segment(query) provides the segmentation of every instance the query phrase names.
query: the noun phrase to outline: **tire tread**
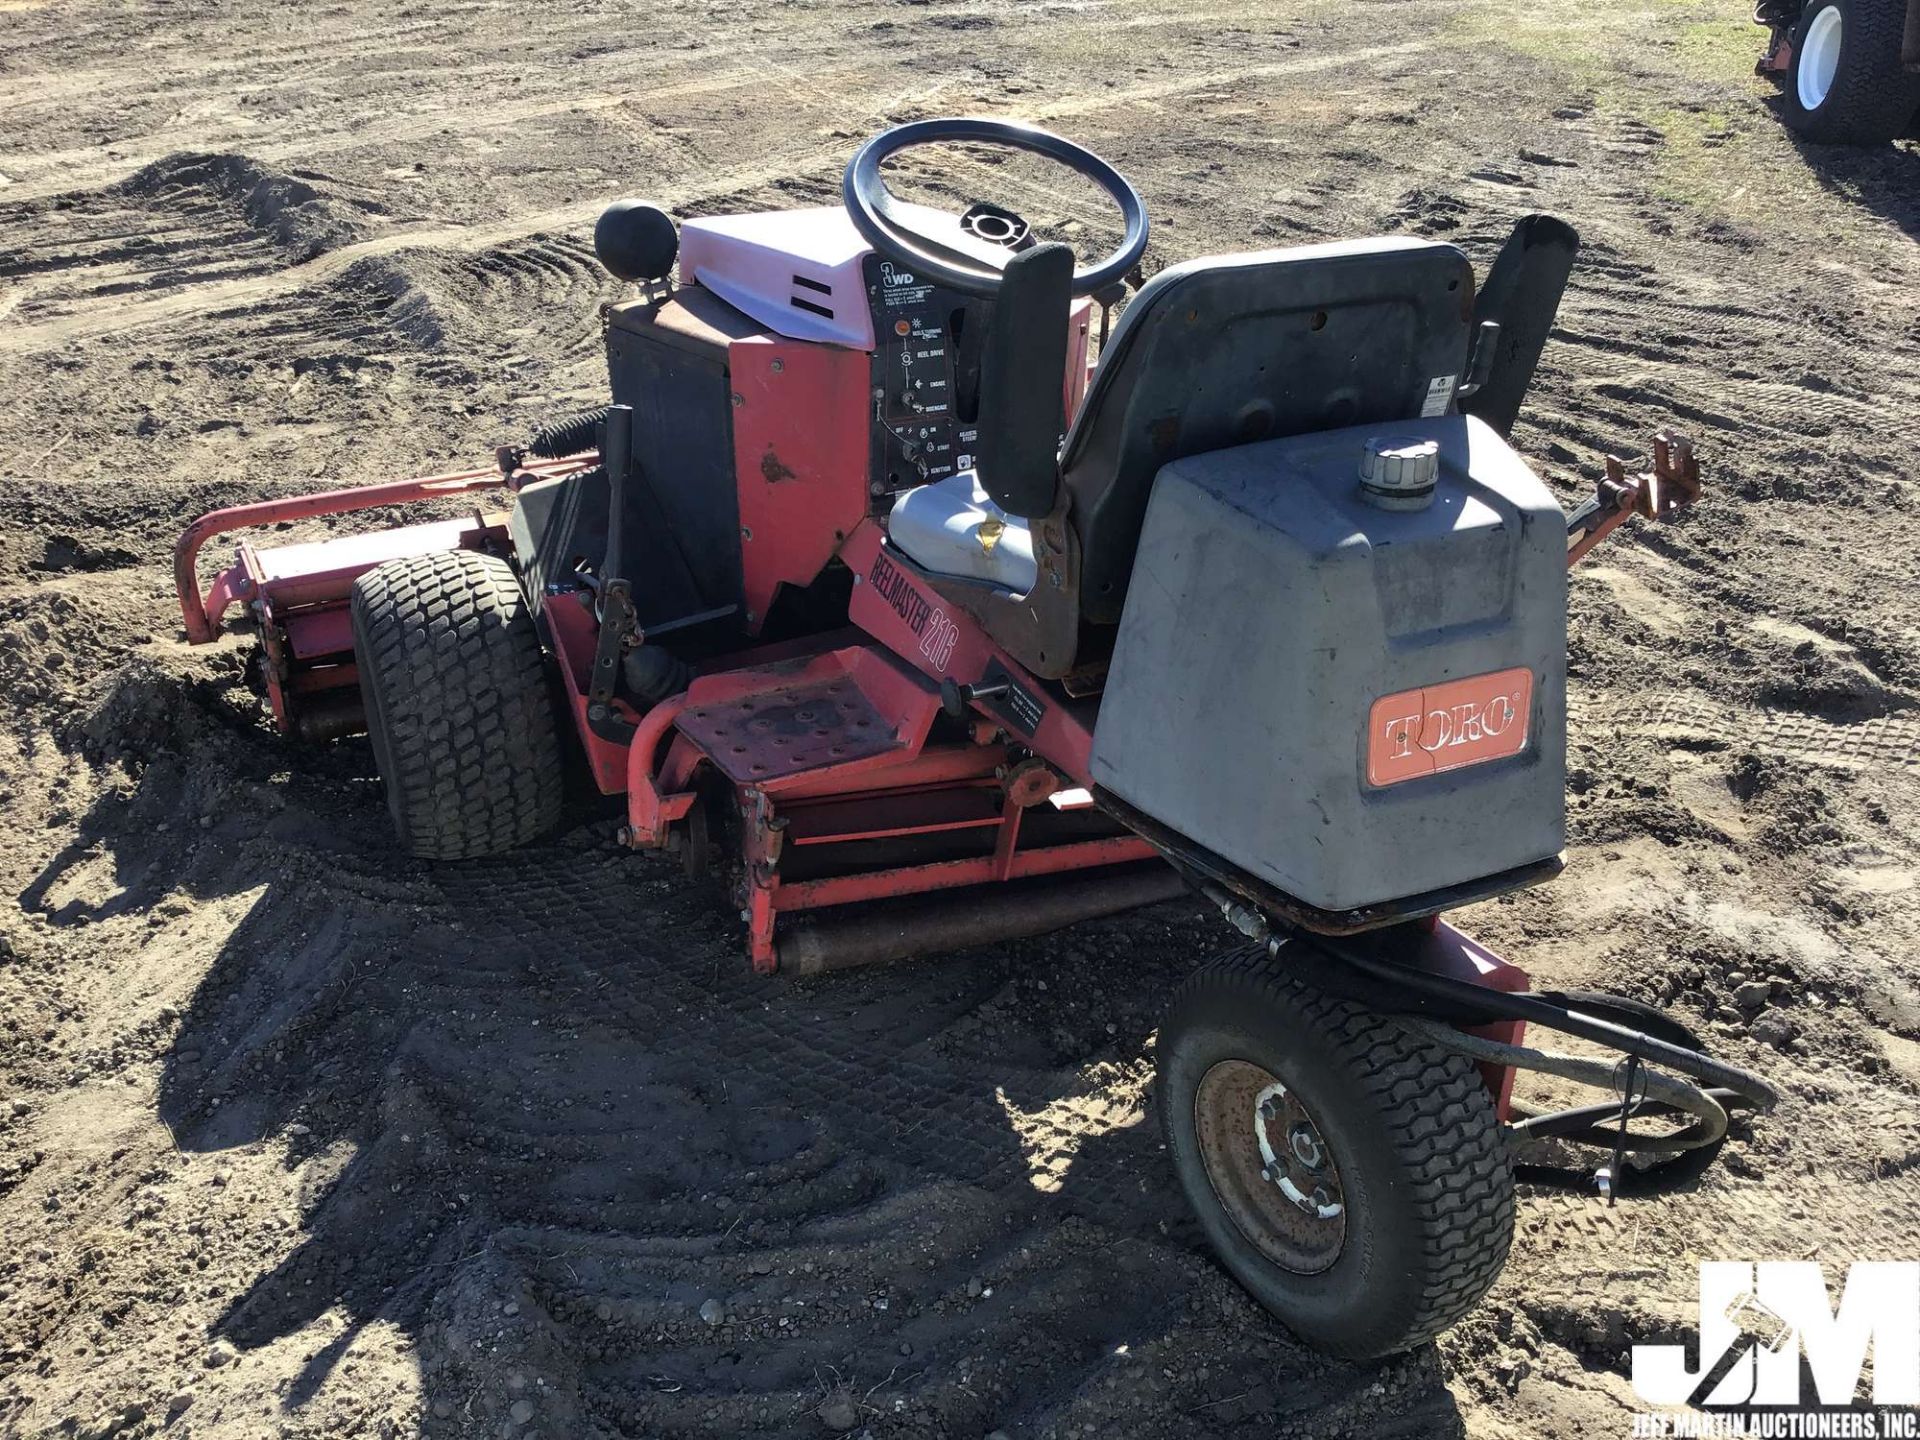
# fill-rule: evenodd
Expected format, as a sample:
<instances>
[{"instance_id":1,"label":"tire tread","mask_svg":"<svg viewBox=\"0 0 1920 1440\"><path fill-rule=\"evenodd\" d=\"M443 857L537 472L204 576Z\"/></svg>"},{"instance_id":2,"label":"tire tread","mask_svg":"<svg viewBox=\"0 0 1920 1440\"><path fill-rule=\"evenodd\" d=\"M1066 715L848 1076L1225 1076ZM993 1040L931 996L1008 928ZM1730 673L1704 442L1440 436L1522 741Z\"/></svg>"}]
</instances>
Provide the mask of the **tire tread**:
<instances>
[{"instance_id":1,"label":"tire tread","mask_svg":"<svg viewBox=\"0 0 1920 1440\"><path fill-rule=\"evenodd\" d=\"M1786 79L1786 107L1794 128L1816 142L1844 144L1880 144L1903 135L1920 107L1920 75L1905 70L1900 62L1906 7L1902 0L1831 0L1842 12L1842 51L1831 89L1817 112L1804 109L1798 101L1798 67L1805 37L1815 15L1829 6L1820 0L1806 7L1793 33L1794 63Z\"/></svg>"},{"instance_id":2,"label":"tire tread","mask_svg":"<svg viewBox=\"0 0 1920 1440\"><path fill-rule=\"evenodd\" d=\"M1396 1148L1412 1177L1415 1210L1422 1217L1421 1268L1413 1304L1401 1314L1397 1331L1380 1333L1364 1349L1367 1354L1395 1353L1423 1343L1455 1323L1482 1299L1501 1274L1510 1252L1514 1221L1514 1187L1507 1142L1480 1075L1471 1062L1383 1016L1293 979L1256 944L1226 954L1188 977L1173 998L1170 1014L1176 1015L1194 1000L1225 989L1241 1004L1268 1006L1318 1027L1347 1058L1375 1107L1394 1118ZM1162 1106L1162 1121L1172 1150L1170 1107Z\"/></svg>"},{"instance_id":3,"label":"tire tread","mask_svg":"<svg viewBox=\"0 0 1920 1440\"><path fill-rule=\"evenodd\" d=\"M355 650L376 741L394 823L402 848L423 859L461 859L501 853L534 839L558 822L564 793L561 755L544 657L529 610L510 565L496 557L462 549L389 561L355 580L351 605Z\"/></svg>"}]
</instances>

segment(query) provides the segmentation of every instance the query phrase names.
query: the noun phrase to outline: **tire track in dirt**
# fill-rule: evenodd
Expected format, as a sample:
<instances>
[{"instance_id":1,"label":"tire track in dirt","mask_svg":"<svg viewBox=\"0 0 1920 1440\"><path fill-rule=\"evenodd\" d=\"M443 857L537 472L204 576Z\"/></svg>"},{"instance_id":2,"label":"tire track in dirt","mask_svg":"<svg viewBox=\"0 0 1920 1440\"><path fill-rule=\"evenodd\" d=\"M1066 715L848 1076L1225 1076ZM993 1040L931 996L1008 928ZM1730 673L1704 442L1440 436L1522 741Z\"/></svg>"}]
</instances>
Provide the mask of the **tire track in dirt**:
<instances>
[{"instance_id":1,"label":"tire track in dirt","mask_svg":"<svg viewBox=\"0 0 1920 1440\"><path fill-rule=\"evenodd\" d=\"M33 324L14 324L0 332L0 356L44 353L78 341L230 313L240 313L337 280L358 263L411 250L441 252L453 257L507 247L544 232L564 232L586 228L605 205L603 196L591 200L483 225L450 225L401 228L337 248L310 260L278 269L190 286L148 299L130 300L97 311L68 314ZM658 202L679 208L721 196L762 189L794 172L832 163L844 146L816 147L797 156L765 157L706 176L698 183L656 191Z\"/></svg>"},{"instance_id":2,"label":"tire track in dirt","mask_svg":"<svg viewBox=\"0 0 1920 1440\"><path fill-rule=\"evenodd\" d=\"M1066 991L1037 1005L1031 966L1050 946L946 966L936 977L909 967L830 987L770 986L749 974L709 893L576 836L502 863L414 872L404 884L318 855L281 856L287 891L256 904L215 967L222 978L183 1019L178 1047L204 1058L162 1081L162 1103L188 1153L220 1152L268 1121L256 1100L302 1120L302 1151L352 1133L359 1153L302 1219L307 1238L237 1299L223 1328L245 1352L310 1325L328 1307L405 1322L419 1337L430 1399L454 1395L477 1417L500 1417L529 1395L549 1428L722 1437L794 1424L843 1385L865 1415L982 1433L1016 1415L1036 1426L1098 1413L1114 1364L1167 1393L1166 1415L1126 1424L1128 1434L1186 1434L1180 1411L1244 1394L1257 1376L1301 1418L1335 1421L1352 1401L1346 1376L1264 1325L1204 1260L1159 1166L1157 1131L1138 1107L1106 1101L1101 1131L1078 1135L1070 1166L1052 1145L1026 1141L1008 1107L1039 1113L1101 1089L1114 1024L1135 1036L1181 968L1179 949L1141 942L1209 925L1184 905L1132 919L1124 931L1138 961L1122 987L1100 967L1046 968ZM1231 1372L1206 1378L1161 1376L1156 1356L1185 1346L1196 1308L1233 1328ZM325 1063L344 1044L382 1059L373 1093ZM1387 1367L1438 1406L1429 1362L1417 1357ZM1056 1006L1092 1010L1069 1037L1041 1038ZM415 917L466 915L455 934ZM1097 953L1104 926L1076 938Z\"/></svg>"},{"instance_id":3,"label":"tire track in dirt","mask_svg":"<svg viewBox=\"0 0 1920 1440\"><path fill-rule=\"evenodd\" d=\"M8 327L0 336L0 355L37 353L110 333L121 333L270 302L294 290L333 279L359 261L405 249L430 248L469 252L502 245L541 231L565 231L585 227L605 205L603 196L592 200L487 225L407 228L338 247L315 259L274 272L212 280L150 299L129 301L112 311L73 314ZM697 182L656 187L653 198L674 209L707 200L756 190L792 176L839 164L845 159L846 142L837 143L704 175ZM1427 46L1417 43L1256 66L1209 79L1208 84L1230 84L1288 74L1309 74L1379 58L1421 53ZM1066 105L1040 108L1042 118L1057 118L1169 99L1201 86L1181 80L1108 92Z\"/></svg>"},{"instance_id":4,"label":"tire track in dirt","mask_svg":"<svg viewBox=\"0 0 1920 1440\"><path fill-rule=\"evenodd\" d=\"M1805 424L1810 421L1822 434L1841 427L1872 427L1902 439L1920 439L1920 386L1902 384L1900 374L1879 377L1891 387L1891 394L1858 396L1775 380L1727 376L1716 388L1716 405L1726 408L1711 415L1714 427L1737 431L1761 427L1785 435L1806 433ZM1561 330L1555 336L1589 351L1577 364L1583 384L1616 387L1617 393L1632 394L1657 386L1648 399L1674 409L1674 399L1695 389L1701 360L1658 346L1613 340ZM1782 423L1782 417L1794 417L1794 423ZM1681 419L1701 419L1699 412Z\"/></svg>"},{"instance_id":5,"label":"tire track in dirt","mask_svg":"<svg viewBox=\"0 0 1920 1440\"><path fill-rule=\"evenodd\" d=\"M1644 734L1666 742L1717 748L1751 749L1816 765L1849 768L1898 768L1920 774L1920 719L1907 714L1894 714L1848 723L1828 721L1815 716L1776 710L1755 711L1693 692L1674 692L1634 698L1623 703L1605 703L1590 697L1569 700L1569 731L1595 733L1620 732Z\"/></svg>"},{"instance_id":6,"label":"tire track in dirt","mask_svg":"<svg viewBox=\"0 0 1920 1440\"><path fill-rule=\"evenodd\" d=\"M0 201L0 234L13 242L0 262L1 312L17 315L23 323L52 323L88 308L110 312L131 294L190 290L196 287L244 282L356 241L385 208L369 199L347 197L311 171L305 178L271 172L246 155L181 153L147 167L102 191L69 193L47 202Z\"/></svg>"},{"instance_id":7,"label":"tire track in dirt","mask_svg":"<svg viewBox=\"0 0 1920 1440\"><path fill-rule=\"evenodd\" d=\"M732 33L711 52L659 57L671 68L642 87L625 84L521 96L511 90L534 60L471 66L462 77L477 99L466 110L353 114L339 122L320 111L317 124L289 128L284 138L268 133L246 116L219 128L196 127L117 140L109 157L94 146L37 154L26 173L15 175L10 198L28 199L109 182L130 166L153 164L182 149L240 148L267 164L405 147L440 136L455 119L463 136L518 131L538 122L579 114L647 111L735 93L754 97L764 92L770 72L782 77L788 107L799 94L810 97L823 116L842 126L876 121L908 102L938 110L938 95L958 82L946 76L902 86L891 94L861 97L858 112L848 113L848 99L872 89L877 79L873 63L839 59L837 39L818 38L798 48L787 37ZM323 39L250 46L246 58L212 65L200 56L137 78L118 68L78 72L53 70L41 85L11 91L0 99L0 111L53 109L80 100L95 104L116 93L139 95L176 83L206 87L230 75L263 92L273 89L272 75L323 86L355 82L362 61L381 61L381 79L396 84L408 77L383 63L403 38L445 33L450 22L438 20L382 28L375 34L347 26ZM1040 108L1038 115L1058 119L1108 107L1169 99L1188 90L1300 74L1425 51L1425 41L1209 73L1202 79L1163 82ZM950 46L951 13L904 29L901 40L917 54ZM583 23L543 35L546 51L559 54L605 39L595 26ZM1106 28L1099 19L1077 21L1091 31ZM988 11L996 25L1017 12ZM1180 24L1185 17L1169 13L1155 23ZM681 75L710 64L718 73ZM444 78L437 69L419 71L420 78ZM1069 17L1052 16L1048 29Z\"/></svg>"},{"instance_id":8,"label":"tire track in dirt","mask_svg":"<svg viewBox=\"0 0 1920 1440\"><path fill-rule=\"evenodd\" d=\"M482 356L508 349L538 352L548 363L565 363L599 347L598 302L618 294L618 284L605 275L589 244L564 236L536 233L523 240L506 242L472 253L410 248L386 255L357 259L340 275L340 287L378 294L387 326L422 349Z\"/></svg>"},{"instance_id":9,"label":"tire track in dirt","mask_svg":"<svg viewBox=\"0 0 1920 1440\"><path fill-rule=\"evenodd\" d=\"M1106 89L1074 98L1042 103L1031 110L1042 121L1059 121L1126 107L1151 106L1160 102L1185 98L1204 91L1231 90L1248 83L1315 74L1367 65L1377 61L1408 58L1430 52L1432 43L1416 40L1299 57L1289 60L1210 71L1205 74Z\"/></svg>"}]
</instances>

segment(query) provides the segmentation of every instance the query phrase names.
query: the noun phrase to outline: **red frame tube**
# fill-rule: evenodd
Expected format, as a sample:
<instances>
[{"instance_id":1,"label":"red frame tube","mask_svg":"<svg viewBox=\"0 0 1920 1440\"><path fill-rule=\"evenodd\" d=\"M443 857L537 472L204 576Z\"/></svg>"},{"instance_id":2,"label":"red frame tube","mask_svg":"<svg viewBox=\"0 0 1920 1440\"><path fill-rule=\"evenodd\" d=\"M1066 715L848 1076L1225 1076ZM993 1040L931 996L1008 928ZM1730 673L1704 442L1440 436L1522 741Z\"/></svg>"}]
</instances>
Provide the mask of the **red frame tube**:
<instances>
[{"instance_id":1,"label":"red frame tube","mask_svg":"<svg viewBox=\"0 0 1920 1440\"><path fill-rule=\"evenodd\" d=\"M804 910L996 881L1061 873L1065 871L1155 858L1159 852L1147 841L1129 834L1062 844L1015 854L968 858L803 881L780 881L772 886L772 908L777 912ZM1002 822L1011 830L1018 821Z\"/></svg>"},{"instance_id":2,"label":"red frame tube","mask_svg":"<svg viewBox=\"0 0 1920 1440\"><path fill-rule=\"evenodd\" d=\"M231 603L253 598L253 582L233 579L231 571L222 573L203 597L199 589L197 566L200 551L208 540L240 529L462 495L507 487L510 478L497 468L409 479L299 495L229 507L206 513L190 524L177 540L174 553L175 582L188 642L195 644L209 643L220 634L219 619ZM521 473L545 479L598 463L596 452L561 460L531 462Z\"/></svg>"}]
</instances>

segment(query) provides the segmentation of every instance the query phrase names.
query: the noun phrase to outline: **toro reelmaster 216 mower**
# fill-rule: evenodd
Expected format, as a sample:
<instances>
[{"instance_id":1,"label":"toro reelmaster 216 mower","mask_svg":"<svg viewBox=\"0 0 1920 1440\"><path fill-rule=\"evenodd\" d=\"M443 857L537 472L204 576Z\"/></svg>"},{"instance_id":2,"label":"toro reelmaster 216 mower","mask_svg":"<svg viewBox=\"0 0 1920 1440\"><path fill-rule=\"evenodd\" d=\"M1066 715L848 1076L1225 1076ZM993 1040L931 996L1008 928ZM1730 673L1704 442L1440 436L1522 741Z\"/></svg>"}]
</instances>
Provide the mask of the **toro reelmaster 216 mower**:
<instances>
[{"instance_id":1,"label":"toro reelmaster 216 mower","mask_svg":"<svg viewBox=\"0 0 1920 1440\"><path fill-rule=\"evenodd\" d=\"M536 838L559 818L571 725L599 790L626 796L622 840L731 877L756 971L800 973L1004 939L1196 890L1248 938L1178 990L1158 1034L1158 1106L1178 1179L1225 1266L1276 1315L1325 1350L1366 1357L1421 1343L1471 1307L1499 1274L1511 1241L1516 1140L1598 1145L1602 1191L1698 1172L1726 1137L1729 1106L1773 1103L1761 1079L1705 1055L1684 1026L1626 999L1529 991L1525 975L1440 920L1447 909L1551 879L1563 866L1567 566L1624 518L1667 514L1698 490L1689 446L1662 436L1647 475L1617 466L1571 518L1506 441L1575 257L1574 232L1544 215L1522 221L1481 285L1451 245L1392 237L1192 260L1141 283L1090 365L1092 315L1119 300L1148 239L1142 200L1118 171L1081 147L1017 123L955 118L901 125L867 143L845 172L843 207L672 221L650 205L615 204L595 231L602 262L639 291L603 312L612 404L498 451L493 469L244 506L198 519L178 544L177 579L189 638L210 641L235 603L252 611L277 724L311 740L368 731L401 845L432 860L492 855ZM987 199L956 215L891 196L881 161L929 141L1036 151L1091 179L1120 207L1124 240L1091 268ZM507 510L267 550L246 543L203 596L195 560L208 536L249 526L489 490ZM1516 1068L1599 1088L1595 1103L1543 1114L1512 1099ZM1580 1036L1586 1055L1523 1044L1526 1026Z\"/></svg>"}]
</instances>

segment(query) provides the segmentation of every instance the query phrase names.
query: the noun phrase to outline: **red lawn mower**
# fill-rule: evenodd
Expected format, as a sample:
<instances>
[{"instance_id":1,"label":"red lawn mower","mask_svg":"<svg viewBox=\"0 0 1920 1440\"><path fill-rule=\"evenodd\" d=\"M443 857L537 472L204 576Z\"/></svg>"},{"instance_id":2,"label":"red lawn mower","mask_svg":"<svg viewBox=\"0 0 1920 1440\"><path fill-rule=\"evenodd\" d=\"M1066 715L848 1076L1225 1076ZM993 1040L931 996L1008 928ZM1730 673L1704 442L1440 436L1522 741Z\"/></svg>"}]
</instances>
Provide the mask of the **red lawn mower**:
<instances>
[{"instance_id":1,"label":"red lawn mower","mask_svg":"<svg viewBox=\"0 0 1920 1440\"><path fill-rule=\"evenodd\" d=\"M560 818L570 728L598 789L627 797L622 841L731 878L755 970L799 974L1010 938L1194 891L1247 937L1176 993L1158 1036L1158 1107L1179 1181L1225 1266L1277 1316L1321 1349L1369 1357L1420 1344L1466 1312L1496 1279L1511 1243L1516 1142L1601 1146L1606 1162L1580 1180L1612 1193L1699 1174L1726 1139L1729 1107L1770 1107L1774 1093L1661 1012L1618 997L1531 992L1525 975L1439 919L1448 909L1550 879L1563 865L1567 566L1629 515L1669 515L1699 490L1690 447L1663 435L1645 475L1610 466L1594 497L1569 517L1507 441L1578 248L1571 228L1544 215L1522 220L1481 285L1451 245L1396 237L1198 259L1138 279L1149 222L1133 185L1087 149L1018 123L952 118L902 125L871 140L848 165L843 206L687 220L622 201L595 228L602 263L638 290L602 312L613 403L500 450L491 469L225 509L197 520L178 542L176 576L189 639L209 642L235 603L252 611L276 723L312 741L368 732L401 846L434 861L496 854L537 838ZM1090 268L991 200L957 215L892 196L881 162L934 141L1037 152L1095 182L1120 209L1124 240ZM495 491L506 510L239 555L202 595L195 560L208 537L251 525ZM1518 1068L1600 1088L1597 1103L1546 1112L1513 1099ZM1579 1036L1587 1055L1527 1045L1527 1026Z\"/></svg>"}]
</instances>

